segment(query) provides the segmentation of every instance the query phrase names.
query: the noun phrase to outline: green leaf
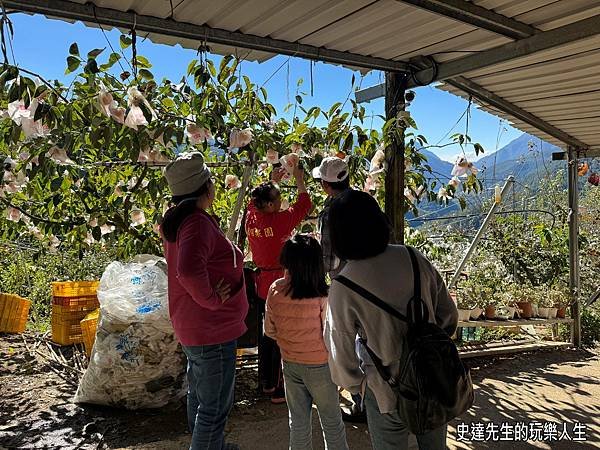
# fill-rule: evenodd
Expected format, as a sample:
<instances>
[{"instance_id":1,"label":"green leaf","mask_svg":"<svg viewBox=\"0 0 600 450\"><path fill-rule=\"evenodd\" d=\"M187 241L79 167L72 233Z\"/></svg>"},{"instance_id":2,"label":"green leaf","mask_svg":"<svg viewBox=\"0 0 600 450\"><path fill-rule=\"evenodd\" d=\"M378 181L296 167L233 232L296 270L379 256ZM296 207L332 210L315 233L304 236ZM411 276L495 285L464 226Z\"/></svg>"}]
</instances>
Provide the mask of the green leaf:
<instances>
[{"instance_id":1,"label":"green leaf","mask_svg":"<svg viewBox=\"0 0 600 450\"><path fill-rule=\"evenodd\" d=\"M295 99L298 104L302 104L302 100L303 100L301 96L300 95L296 95L295 98Z\"/></svg>"},{"instance_id":2,"label":"green leaf","mask_svg":"<svg viewBox=\"0 0 600 450\"><path fill-rule=\"evenodd\" d=\"M110 54L109 59L107 63L101 65L100 68L103 72L109 69L116 63L121 59L121 55L114 52Z\"/></svg>"},{"instance_id":3,"label":"green leaf","mask_svg":"<svg viewBox=\"0 0 600 450\"><path fill-rule=\"evenodd\" d=\"M152 121L153 117L151 112L145 103L141 103L140 106L141 109L148 123L149 123Z\"/></svg>"},{"instance_id":4,"label":"green leaf","mask_svg":"<svg viewBox=\"0 0 600 450\"><path fill-rule=\"evenodd\" d=\"M79 52L78 45L77 43L72 43L69 48L69 53L70 55L79 56Z\"/></svg>"},{"instance_id":5,"label":"green leaf","mask_svg":"<svg viewBox=\"0 0 600 450\"><path fill-rule=\"evenodd\" d=\"M181 115L185 117L189 115L191 113L191 109L188 103L183 103L180 105Z\"/></svg>"},{"instance_id":6,"label":"green leaf","mask_svg":"<svg viewBox=\"0 0 600 450\"><path fill-rule=\"evenodd\" d=\"M194 79L197 87L203 86L210 81L210 76L205 67L201 66L195 70L194 75Z\"/></svg>"},{"instance_id":7,"label":"green leaf","mask_svg":"<svg viewBox=\"0 0 600 450\"><path fill-rule=\"evenodd\" d=\"M112 127L106 126L104 127L103 128L103 134L105 145L109 146L108 145L112 139L113 131Z\"/></svg>"},{"instance_id":8,"label":"green leaf","mask_svg":"<svg viewBox=\"0 0 600 450\"><path fill-rule=\"evenodd\" d=\"M187 71L187 75L190 76L195 70L197 64L197 60L193 60L188 64Z\"/></svg>"},{"instance_id":9,"label":"green leaf","mask_svg":"<svg viewBox=\"0 0 600 450\"><path fill-rule=\"evenodd\" d=\"M231 55L226 55L221 61L219 69L219 72L222 73L226 67L233 58L233 56Z\"/></svg>"},{"instance_id":10,"label":"green leaf","mask_svg":"<svg viewBox=\"0 0 600 450\"><path fill-rule=\"evenodd\" d=\"M88 57L89 59L93 59L100 55L105 49L105 48L98 48L94 49L89 52L88 53Z\"/></svg>"},{"instance_id":11,"label":"green leaf","mask_svg":"<svg viewBox=\"0 0 600 450\"><path fill-rule=\"evenodd\" d=\"M138 67L146 68L150 68L153 66L152 65L147 58L141 55L137 55L136 58L136 60Z\"/></svg>"},{"instance_id":12,"label":"green leaf","mask_svg":"<svg viewBox=\"0 0 600 450\"><path fill-rule=\"evenodd\" d=\"M354 135L351 133L349 133L346 137L343 144L343 148L344 152L348 153L348 151L352 148L354 140Z\"/></svg>"},{"instance_id":13,"label":"green leaf","mask_svg":"<svg viewBox=\"0 0 600 450\"><path fill-rule=\"evenodd\" d=\"M214 77L216 76L216 69L213 62L210 60L208 60L207 63L207 67L210 74Z\"/></svg>"},{"instance_id":14,"label":"green leaf","mask_svg":"<svg viewBox=\"0 0 600 450\"><path fill-rule=\"evenodd\" d=\"M483 148L479 143L475 143L474 146L475 154L478 155L481 153L484 153L484 149Z\"/></svg>"},{"instance_id":15,"label":"green leaf","mask_svg":"<svg viewBox=\"0 0 600 450\"><path fill-rule=\"evenodd\" d=\"M149 70L145 69L140 69L138 73L143 79L150 80L154 79L154 75Z\"/></svg>"},{"instance_id":16,"label":"green leaf","mask_svg":"<svg viewBox=\"0 0 600 450\"><path fill-rule=\"evenodd\" d=\"M121 35L120 38L120 47L123 49L125 49L129 47L132 43L132 39L125 35Z\"/></svg>"},{"instance_id":17,"label":"green leaf","mask_svg":"<svg viewBox=\"0 0 600 450\"><path fill-rule=\"evenodd\" d=\"M68 58L67 56L67 68L65 71L65 75L73 72L78 69L82 61L78 58L73 56L69 56Z\"/></svg>"},{"instance_id":18,"label":"green leaf","mask_svg":"<svg viewBox=\"0 0 600 450\"><path fill-rule=\"evenodd\" d=\"M330 116L331 116L335 113L337 113L337 111L340 107L341 106L341 102L337 102L332 105L333 106L329 109L328 114Z\"/></svg>"},{"instance_id":19,"label":"green leaf","mask_svg":"<svg viewBox=\"0 0 600 450\"><path fill-rule=\"evenodd\" d=\"M95 74L99 72L100 72L100 70L95 59L89 59L86 64L84 68L84 72L88 74Z\"/></svg>"},{"instance_id":20,"label":"green leaf","mask_svg":"<svg viewBox=\"0 0 600 450\"><path fill-rule=\"evenodd\" d=\"M42 84L38 86L37 86L34 92L34 94L33 96L37 98L38 97L48 90L48 88L46 85Z\"/></svg>"},{"instance_id":21,"label":"green leaf","mask_svg":"<svg viewBox=\"0 0 600 450\"><path fill-rule=\"evenodd\" d=\"M48 113L50 109L50 105L49 105L45 103L40 103L36 109L35 112L34 117L34 121L37 121L41 119Z\"/></svg>"},{"instance_id":22,"label":"green leaf","mask_svg":"<svg viewBox=\"0 0 600 450\"><path fill-rule=\"evenodd\" d=\"M161 104L162 102L162 105L168 108L174 108L176 105L174 101L171 98L167 97L163 99L162 98Z\"/></svg>"},{"instance_id":23,"label":"green leaf","mask_svg":"<svg viewBox=\"0 0 600 450\"><path fill-rule=\"evenodd\" d=\"M264 100L267 101L267 90L263 87L260 88L260 89L263 95Z\"/></svg>"}]
</instances>

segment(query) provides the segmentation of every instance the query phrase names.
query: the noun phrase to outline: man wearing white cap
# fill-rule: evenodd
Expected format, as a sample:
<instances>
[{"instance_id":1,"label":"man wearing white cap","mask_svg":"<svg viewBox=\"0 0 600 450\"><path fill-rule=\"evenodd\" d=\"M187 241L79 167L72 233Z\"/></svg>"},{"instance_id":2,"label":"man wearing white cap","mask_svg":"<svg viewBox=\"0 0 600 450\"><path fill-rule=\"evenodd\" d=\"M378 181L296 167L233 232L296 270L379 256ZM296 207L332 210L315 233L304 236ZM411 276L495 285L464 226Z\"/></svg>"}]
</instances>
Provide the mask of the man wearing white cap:
<instances>
[{"instance_id":1,"label":"man wearing white cap","mask_svg":"<svg viewBox=\"0 0 600 450\"><path fill-rule=\"evenodd\" d=\"M328 272L332 279L340 272L345 263L335 256L332 251L328 227L328 215L330 205L334 198L346 190L350 189L350 184L349 169L347 164L344 160L335 156L324 158L319 166L314 168L312 172L313 177L320 180L322 188L328 196L324 206L323 210L319 216L319 231L321 238L321 244L323 252L325 271Z\"/></svg>"},{"instance_id":2,"label":"man wearing white cap","mask_svg":"<svg viewBox=\"0 0 600 450\"><path fill-rule=\"evenodd\" d=\"M312 172L313 177L320 180L322 188L328 196L323 209L319 216L319 229L325 269L328 273L331 279L338 275L343 268L346 262L341 260L333 253L331 244L329 227L328 223L329 209L331 204L335 198L345 191L351 189L350 185L349 168L346 162L342 159L335 156L324 158L319 166L314 168ZM366 422L366 418L360 394L356 395L352 395L353 404L349 414L342 410L342 416L345 421L352 422ZM363 354L358 355L364 360Z\"/></svg>"}]
</instances>

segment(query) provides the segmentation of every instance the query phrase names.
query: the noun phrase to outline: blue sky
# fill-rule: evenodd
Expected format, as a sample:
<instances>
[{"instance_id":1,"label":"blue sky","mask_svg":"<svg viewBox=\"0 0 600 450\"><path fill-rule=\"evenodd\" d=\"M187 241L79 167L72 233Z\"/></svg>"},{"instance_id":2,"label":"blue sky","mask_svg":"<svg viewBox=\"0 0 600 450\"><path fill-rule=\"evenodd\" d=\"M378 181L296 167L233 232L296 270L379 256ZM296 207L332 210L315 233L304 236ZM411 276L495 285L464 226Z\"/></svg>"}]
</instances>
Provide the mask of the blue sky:
<instances>
[{"instance_id":1,"label":"blue sky","mask_svg":"<svg viewBox=\"0 0 600 450\"><path fill-rule=\"evenodd\" d=\"M100 29L89 28L80 23L72 24L35 15L13 14L14 35L13 48L17 65L38 73L48 79L68 80L64 73L69 44L77 41L82 55L94 48L107 47L107 42ZM352 92L351 80L353 72L342 67L316 62L313 68L313 96L310 95L310 61L292 57L287 65L288 57L278 56L263 63L243 62L242 73L259 85L270 79L265 85L269 95L269 100L275 107L280 115L285 115L284 110L289 100L293 101L298 81L301 77L304 81L300 89L305 93L303 107L318 106L327 108L337 101L343 102ZM447 135L466 131L464 118L451 130L467 107L466 101L432 87L424 87L416 89L416 98L409 108L419 127L419 133L425 135L431 144L448 142ZM138 53L147 57L153 64L152 72L159 79L166 77L176 82L185 74L188 63L197 56L195 51L181 48L155 44L147 40L138 44ZM472 139L482 144L488 154L505 145L520 135L519 131L489 114L472 108L469 128ZM383 72L371 72L361 80L361 74L355 72L357 83L361 82L363 88L383 81ZM452 161L461 150L454 146L441 149L430 149L442 159ZM368 115L384 114L384 99L379 99L365 105ZM119 32L115 30L106 33L114 48L118 49ZM376 127L382 122L375 118L372 125ZM367 118L366 125L371 125Z\"/></svg>"}]
</instances>

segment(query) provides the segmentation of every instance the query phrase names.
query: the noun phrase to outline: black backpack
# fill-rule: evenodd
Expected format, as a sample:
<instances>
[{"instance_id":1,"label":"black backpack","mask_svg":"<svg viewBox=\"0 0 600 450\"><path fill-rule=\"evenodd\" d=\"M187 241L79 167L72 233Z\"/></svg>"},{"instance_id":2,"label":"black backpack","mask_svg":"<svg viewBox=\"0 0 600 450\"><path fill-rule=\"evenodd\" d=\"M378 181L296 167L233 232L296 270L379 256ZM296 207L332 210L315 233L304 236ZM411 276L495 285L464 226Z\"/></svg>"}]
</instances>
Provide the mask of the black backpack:
<instances>
[{"instance_id":1,"label":"black backpack","mask_svg":"<svg viewBox=\"0 0 600 450\"><path fill-rule=\"evenodd\" d=\"M460 360L456 346L447 333L435 324L428 322L429 314L428 309L421 296L421 284L419 266L413 249L407 246L412 263L414 278L414 297L410 299L407 308L407 317L373 294L342 275L335 279L388 313L407 323L408 327L407 336L398 336L398 344L402 346L399 376L392 376L377 355L363 342L379 373L396 394L398 411L409 431L415 434L422 434L440 427L469 409L473 405L474 396L472 383L469 371Z\"/></svg>"}]
</instances>

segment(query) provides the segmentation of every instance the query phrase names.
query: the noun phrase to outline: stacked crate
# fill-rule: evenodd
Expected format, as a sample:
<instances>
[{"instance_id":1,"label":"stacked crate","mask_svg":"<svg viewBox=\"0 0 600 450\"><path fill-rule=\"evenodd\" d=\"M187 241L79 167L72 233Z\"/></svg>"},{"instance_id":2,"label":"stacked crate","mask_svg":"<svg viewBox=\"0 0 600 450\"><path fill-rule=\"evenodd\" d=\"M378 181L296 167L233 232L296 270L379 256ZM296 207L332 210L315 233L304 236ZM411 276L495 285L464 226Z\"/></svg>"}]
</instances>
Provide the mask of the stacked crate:
<instances>
[{"instance_id":1,"label":"stacked crate","mask_svg":"<svg viewBox=\"0 0 600 450\"><path fill-rule=\"evenodd\" d=\"M81 322L89 313L95 310L99 307L97 296L98 281L77 281L75 282L56 282L52 283L52 291L53 295L52 304L52 338L53 342L63 345L68 345L83 342Z\"/></svg>"},{"instance_id":2,"label":"stacked crate","mask_svg":"<svg viewBox=\"0 0 600 450\"><path fill-rule=\"evenodd\" d=\"M99 320L100 310L96 308L96 310L86 315L84 319L80 321L82 332L82 336L86 352L88 359L91 355L91 352L95 341L97 325Z\"/></svg>"},{"instance_id":3,"label":"stacked crate","mask_svg":"<svg viewBox=\"0 0 600 450\"><path fill-rule=\"evenodd\" d=\"M25 331L29 311L31 303L30 301L17 295L0 293L0 332L13 333L21 333Z\"/></svg>"}]
</instances>

